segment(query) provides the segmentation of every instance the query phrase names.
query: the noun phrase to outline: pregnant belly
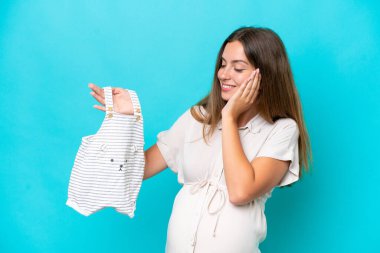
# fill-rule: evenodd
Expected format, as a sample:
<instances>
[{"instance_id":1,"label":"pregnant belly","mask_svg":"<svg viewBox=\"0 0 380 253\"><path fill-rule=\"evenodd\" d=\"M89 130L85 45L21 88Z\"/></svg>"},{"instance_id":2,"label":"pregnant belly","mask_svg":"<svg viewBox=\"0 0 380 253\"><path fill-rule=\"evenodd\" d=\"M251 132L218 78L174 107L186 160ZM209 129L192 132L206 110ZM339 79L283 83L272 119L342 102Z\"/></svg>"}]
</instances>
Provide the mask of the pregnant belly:
<instances>
[{"instance_id":1,"label":"pregnant belly","mask_svg":"<svg viewBox=\"0 0 380 253\"><path fill-rule=\"evenodd\" d=\"M191 236L192 226L190 225L194 224L195 212L195 207L199 200L196 195L191 195L188 190L186 186L183 186L176 196L174 201L171 215L169 220L167 233L166 250L165 252L187 252L187 248L192 245L191 244L192 237Z\"/></svg>"},{"instance_id":2,"label":"pregnant belly","mask_svg":"<svg viewBox=\"0 0 380 253\"><path fill-rule=\"evenodd\" d=\"M262 206L258 203L253 202L242 206L237 206L230 203L227 198L225 204L220 213L219 219L217 219L217 214L209 214L207 210L207 206L210 196L201 192L194 194L190 193L188 186L184 185L178 193L175 199L171 216L169 221L167 237L166 252L185 252L192 246L194 235L196 238L195 252L258 252L258 244L266 237L266 221Z\"/></svg>"}]
</instances>

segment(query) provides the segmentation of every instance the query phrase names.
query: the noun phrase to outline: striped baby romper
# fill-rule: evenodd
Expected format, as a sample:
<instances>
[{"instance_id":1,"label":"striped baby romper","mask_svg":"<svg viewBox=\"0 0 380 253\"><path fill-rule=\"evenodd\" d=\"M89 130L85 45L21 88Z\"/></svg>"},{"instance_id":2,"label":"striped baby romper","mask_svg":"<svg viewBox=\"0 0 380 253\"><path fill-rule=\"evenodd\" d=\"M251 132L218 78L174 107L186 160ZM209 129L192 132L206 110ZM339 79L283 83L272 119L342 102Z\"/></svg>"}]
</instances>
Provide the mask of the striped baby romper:
<instances>
[{"instance_id":1,"label":"striped baby romper","mask_svg":"<svg viewBox=\"0 0 380 253\"><path fill-rule=\"evenodd\" d=\"M145 162L144 151L143 118L138 97L135 91L131 90L127 90L131 98L134 111L134 115L127 115L118 113L113 111L112 91L112 87L104 87L106 111L105 117L100 128L96 134L83 137L78 151L76 155L70 178L68 190L68 198L66 204L85 216L87 216L106 207L113 207L116 211L127 215L133 219L136 206L136 202L143 178Z\"/></svg>"}]
</instances>

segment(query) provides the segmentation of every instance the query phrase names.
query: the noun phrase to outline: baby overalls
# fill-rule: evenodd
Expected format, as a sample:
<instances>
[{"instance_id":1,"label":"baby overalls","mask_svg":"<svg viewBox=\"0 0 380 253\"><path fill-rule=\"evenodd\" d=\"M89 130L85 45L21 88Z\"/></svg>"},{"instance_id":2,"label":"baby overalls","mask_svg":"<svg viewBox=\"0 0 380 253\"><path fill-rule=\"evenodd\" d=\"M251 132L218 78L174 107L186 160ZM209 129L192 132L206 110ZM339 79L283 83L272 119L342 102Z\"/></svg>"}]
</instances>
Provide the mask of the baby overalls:
<instances>
[{"instance_id":1,"label":"baby overalls","mask_svg":"<svg viewBox=\"0 0 380 253\"><path fill-rule=\"evenodd\" d=\"M112 87L104 87L106 112L105 117L100 128L96 134L83 137L81 144L75 158L74 165L72 169L68 190L68 198L66 204L85 216L87 216L106 207L113 207L116 211L127 215L133 219L136 206L136 202L143 178L145 163L144 149L143 120L140 104L136 92L132 90L127 90L131 98L133 106L134 114L130 115L121 114L113 111L112 91Z\"/></svg>"}]
</instances>

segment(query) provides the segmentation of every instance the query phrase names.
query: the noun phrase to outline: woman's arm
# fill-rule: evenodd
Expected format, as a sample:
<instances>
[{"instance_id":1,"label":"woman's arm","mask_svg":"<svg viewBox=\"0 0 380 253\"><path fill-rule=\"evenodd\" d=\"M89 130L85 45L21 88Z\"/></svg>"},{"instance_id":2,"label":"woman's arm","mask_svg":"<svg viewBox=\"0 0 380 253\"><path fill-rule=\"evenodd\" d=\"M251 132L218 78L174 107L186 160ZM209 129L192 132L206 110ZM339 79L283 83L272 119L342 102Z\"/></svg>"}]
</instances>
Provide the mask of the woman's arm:
<instances>
[{"instance_id":1,"label":"woman's arm","mask_svg":"<svg viewBox=\"0 0 380 253\"><path fill-rule=\"evenodd\" d=\"M244 152L240 139L237 123L237 119L243 112L256 105L254 103L258 94L261 78L259 69L256 69L251 75L240 87L228 101L222 111L222 149L225 178L230 202L237 205L243 205L264 194L279 183L285 174L290 165L290 161L285 161L267 157L262 157L249 161Z\"/></svg>"},{"instance_id":2,"label":"woman's arm","mask_svg":"<svg viewBox=\"0 0 380 253\"><path fill-rule=\"evenodd\" d=\"M243 150L241 143L237 125L234 119L225 117L222 121L222 147L224 170L225 176L230 202L236 205L243 205L264 194L278 184L285 174L289 167L290 161L284 161L266 157L259 157L250 162L247 158Z\"/></svg>"},{"instance_id":3,"label":"woman's arm","mask_svg":"<svg viewBox=\"0 0 380 253\"><path fill-rule=\"evenodd\" d=\"M143 177L144 180L149 178L159 173L168 167L165 160L164 159L156 144L155 144L148 149L144 151L145 159L144 178Z\"/></svg>"}]
</instances>

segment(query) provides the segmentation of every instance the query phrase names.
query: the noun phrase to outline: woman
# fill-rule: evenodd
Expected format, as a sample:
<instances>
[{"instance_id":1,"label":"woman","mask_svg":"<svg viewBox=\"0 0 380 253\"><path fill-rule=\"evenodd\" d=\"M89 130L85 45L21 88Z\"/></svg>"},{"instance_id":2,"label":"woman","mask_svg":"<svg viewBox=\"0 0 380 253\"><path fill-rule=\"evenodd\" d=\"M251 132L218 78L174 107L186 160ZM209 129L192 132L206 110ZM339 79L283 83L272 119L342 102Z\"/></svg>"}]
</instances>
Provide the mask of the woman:
<instances>
[{"instance_id":1,"label":"woman","mask_svg":"<svg viewBox=\"0 0 380 253\"><path fill-rule=\"evenodd\" d=\"M168 167L178 174L178 180L183 186L175 198L167 232L166 252L208 252L229 253L260 252L258 245L266 238L265 204L274 188L292 184L300 178L302 167L308 169L308 159L310 155L310 145L302 114L302 110L284 45L278 35L268 28L243 27L235 31L225 40L218 54L211 92L194 106L182 114L169 130L160 132L157 136L157 143L145 151L146 162L144 179L150 178ZM119 88L114 88L115 109L122 113L132 114L131 104L127 92ZM102 89L90 83L93 97L104 105ZM105 110L104 106L94 106L98 109Z\"/></svg>"}]
</instances>

